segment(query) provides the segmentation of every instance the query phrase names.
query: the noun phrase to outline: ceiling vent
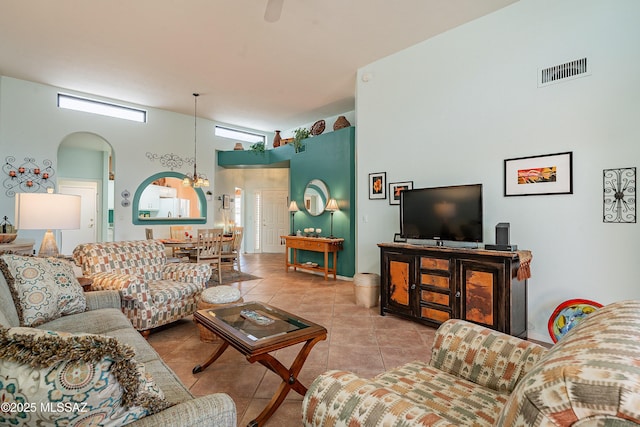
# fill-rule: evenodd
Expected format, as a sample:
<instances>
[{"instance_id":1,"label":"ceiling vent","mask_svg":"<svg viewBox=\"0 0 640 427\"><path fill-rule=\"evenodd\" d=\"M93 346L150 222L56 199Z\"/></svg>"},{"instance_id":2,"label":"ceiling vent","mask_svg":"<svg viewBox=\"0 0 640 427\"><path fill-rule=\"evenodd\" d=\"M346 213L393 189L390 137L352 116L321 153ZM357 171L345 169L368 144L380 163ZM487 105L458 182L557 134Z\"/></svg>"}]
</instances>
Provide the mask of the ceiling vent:
<instances>
[{"instance_id":1,"label":"ceiling vent","mask_svg":"<svg viewBox=\"0 0 640 427\"><path fill-rule=\"evenodd\" d=\"M562 81L573 79L590 75L587 66L587 57L580 59L542 69L539 72L539 77L538 86L540 87L545 86Z\"/></svg>"}]
</instances>

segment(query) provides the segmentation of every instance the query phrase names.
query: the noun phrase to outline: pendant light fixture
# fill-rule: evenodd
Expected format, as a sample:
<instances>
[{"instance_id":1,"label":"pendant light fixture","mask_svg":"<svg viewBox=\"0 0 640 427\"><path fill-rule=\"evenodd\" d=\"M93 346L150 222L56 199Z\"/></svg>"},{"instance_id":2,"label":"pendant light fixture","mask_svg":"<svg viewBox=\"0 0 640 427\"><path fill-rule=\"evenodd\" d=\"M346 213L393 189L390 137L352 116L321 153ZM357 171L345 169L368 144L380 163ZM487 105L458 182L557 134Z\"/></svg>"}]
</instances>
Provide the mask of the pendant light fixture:
<instances>
[{"instance_id":1,"label":"pendant light fixture","mask_svg":"<svg viewBox=\"0 0 640 427\"><path fill-rule=\"evenodd\" d=\"M191 186L195 188L204 187L209 187L210 185L209 181L206 175L197 173L197 107L197 100L200 93L193 93L194 99L194 164L193 175L186 174L182 182L185 187Z\"/></svg>"}]
</instances>

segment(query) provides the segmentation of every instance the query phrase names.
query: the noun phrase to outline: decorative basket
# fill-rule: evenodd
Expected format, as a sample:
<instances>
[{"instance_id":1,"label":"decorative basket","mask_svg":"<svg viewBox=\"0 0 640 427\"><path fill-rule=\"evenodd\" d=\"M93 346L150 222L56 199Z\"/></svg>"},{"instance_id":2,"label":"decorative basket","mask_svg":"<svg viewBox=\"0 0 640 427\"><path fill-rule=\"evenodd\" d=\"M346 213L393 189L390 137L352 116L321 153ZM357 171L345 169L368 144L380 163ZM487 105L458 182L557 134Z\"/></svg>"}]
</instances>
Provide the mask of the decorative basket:
<instances>
[{"instance_id":1,"label":"decorative basket","mask_svg":"<svg viewBox=\"0 0 640 427\"><path fill-rule=\"evenodd\" d=\"M14 226L9 223L7 216L4 216L2 222L0 222L0 244L5 243L9 243L16 239L17 235L17 231Z\"/></svg>"},{"instance_id":2,"label":"decorative basket","mask_svg":"<svg viewBox=\"0 0 640 427\"><path fill-rule=\"evenodd\" d=\"M337 130L351 126L350 122L343 116L339 116L333 126L334 131Z\"/></svg>"},{"instance_id":3,"label":"decorative basket","mask_svg":"<svg viewBox=\"0 0 640 427\"><path fill-rule=\"evenodd\" d=\"M197 323L197 325L200 335L200 339L202 342L213 343L217 342L221 339L219 337L201 324ZM223 307L230 304L213 304L200 300L197 304L197 310L201 310L218 308ZM233 303L233 304L245 302L242 297L241 298Z\"/></svg>"},{"instance_id":4,"label":"decorative basket","mask_svg":"<svg viewBox=\"0 0 640 427\"><path fill-rule=\"evenodd\" d=\"M0 244L9 243L16 239L17 235L17 233L0 233Z\"/></svg>"}]
</instances>

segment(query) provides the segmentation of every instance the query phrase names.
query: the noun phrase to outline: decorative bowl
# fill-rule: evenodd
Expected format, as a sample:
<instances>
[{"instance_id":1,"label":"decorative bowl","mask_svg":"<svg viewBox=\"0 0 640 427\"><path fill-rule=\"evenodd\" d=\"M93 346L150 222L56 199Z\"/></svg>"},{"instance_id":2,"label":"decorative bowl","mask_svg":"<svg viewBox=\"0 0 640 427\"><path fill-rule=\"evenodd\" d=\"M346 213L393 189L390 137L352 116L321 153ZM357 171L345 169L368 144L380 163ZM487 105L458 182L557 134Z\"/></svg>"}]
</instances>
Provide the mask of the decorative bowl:
<instances>
[{"instance_id":1,"label":"decorative bowl","mask_svg":"<svg viewBox=\"0 0 640 427\"><path fill-rule=\"evenodd\" d=\"M17 235L17 233L0 233L0 244L5 243L9 243L16 239Z\"/></svg>"}]
</instances>

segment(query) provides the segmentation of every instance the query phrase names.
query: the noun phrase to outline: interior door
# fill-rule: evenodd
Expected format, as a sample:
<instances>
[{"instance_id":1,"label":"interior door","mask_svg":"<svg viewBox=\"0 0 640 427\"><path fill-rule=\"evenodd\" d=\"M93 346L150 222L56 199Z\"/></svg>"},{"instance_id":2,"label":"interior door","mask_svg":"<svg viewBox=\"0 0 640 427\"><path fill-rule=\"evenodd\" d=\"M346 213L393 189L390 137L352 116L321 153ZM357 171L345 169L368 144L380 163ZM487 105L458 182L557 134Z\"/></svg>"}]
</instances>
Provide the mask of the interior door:
<instances>
[{"instance_id":1,"label":"interior door","mask_svg":"<svg viewBox=\"0 0 640 427\"><path fill-rule=\"evenodd\" d=\"M78 244L82 243L97 242L97 237L98 211L97 206L98 186L97 182L83 182L67 182L59 184L59 193L64 194L77 195L81 196L81 228L77 230L61 230L61 238L60 253L66 255L70 255Z\"/></svg>"},{"instance_id":2,"label":"interior door","mask_svg":"<svg viewBox=\"0 0 640 427\"><path fill-rule=\"evenodd\" d=\"M288 199L288 190L263 190L262 193L262 252L269 253L284 253L286 247L280 243L280 236L289 234L288 209L287 203Z\"/></svg>"}]
</instances>

